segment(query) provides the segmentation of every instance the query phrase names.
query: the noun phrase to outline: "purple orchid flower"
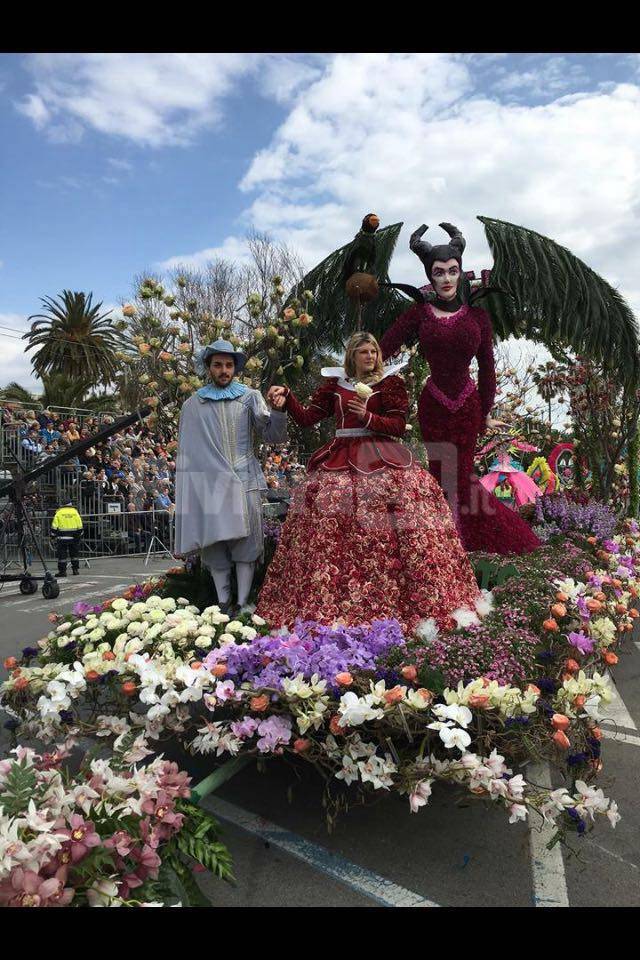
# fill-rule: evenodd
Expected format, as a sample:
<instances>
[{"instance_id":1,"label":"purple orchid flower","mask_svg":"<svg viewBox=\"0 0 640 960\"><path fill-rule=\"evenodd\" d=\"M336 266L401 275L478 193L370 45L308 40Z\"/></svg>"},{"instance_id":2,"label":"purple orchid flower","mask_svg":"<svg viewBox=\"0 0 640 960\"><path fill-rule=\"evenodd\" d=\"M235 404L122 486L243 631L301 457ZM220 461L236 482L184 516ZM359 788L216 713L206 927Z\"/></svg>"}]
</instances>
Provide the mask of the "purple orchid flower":
<instances>
[{"instance_id":1,"label":"purple orchid flower","mask_svg":"<svg viewBox=\"0 0 640 960\"><path fill-rule=\"evenodd\" d=\"M568 636L569 643L578 649L582 654L588 654L592 652L594 648L594 641L583 633L577 632L571 632Z\"/></svg>"}]
</instances>

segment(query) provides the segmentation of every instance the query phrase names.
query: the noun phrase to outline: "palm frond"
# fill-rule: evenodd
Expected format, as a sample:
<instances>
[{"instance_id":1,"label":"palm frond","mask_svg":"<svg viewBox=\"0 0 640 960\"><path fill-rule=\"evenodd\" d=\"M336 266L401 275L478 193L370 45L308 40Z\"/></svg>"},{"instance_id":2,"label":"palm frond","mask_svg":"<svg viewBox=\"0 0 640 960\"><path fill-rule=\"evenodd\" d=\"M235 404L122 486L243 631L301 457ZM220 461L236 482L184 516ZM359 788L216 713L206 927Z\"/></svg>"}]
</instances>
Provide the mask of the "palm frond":
<instances>
[{"instance_id":1,"label":"palm frond","mask_svg":"<svg viewBox=\"0 0 640 960\"><path fill-rule=\"evenodd\" d=\"M115 356L119 348L120 340L110 315L112 311L102 312L102 302L93 305L93 294L63 290L59 297L46 297L40 298L46 313L32 315L29 319L33 321L30 330L22 337L28 341L25 351L34 350L32 361L33 370L40 377L52 374L59 374L100 383L111 382L118 368Z\"/></svg>"},{"instance_id":2,"label":"palm frond","mask_svg":"<svg viewBox=\"0 0 640 960\"><path fill-rule=\"evenodd\" d=\"M510 336L529 338L556 350L565 347L599 362L623 381L636 384L640 377L640 358L637 322L632 310L618 291L567 249L537 232L501 220L480 216L494 259L491 282L493 289L479 292L474 298L491 314L496 335L502 340Z\"/></svg>"},{"instance_id":3,"label":"palm frond","mask_svg":"<svg viewBox=\"0 0 640 960\"><path fill-rule=\"evenodd\" d=\"M304 329L301 336L301 346L306 350L316 348L320 349L341 350L345 340L356 328L356 309L346 295L343 282L345 262L352 245L352 241L332 253L310 271L305 276L291 291L287 299L287 304L296 299L301 299L303 291L310 290L314 298L310 308L314 318L313 325ZM378 298L362 308L362 328L379 337L390 324L411 302L397 289L381 287ZM396 223L381 229L376 234L376 255L375 274L379 282L389 282L389 264L403 223Z\"/></svg>"}]
</instances>

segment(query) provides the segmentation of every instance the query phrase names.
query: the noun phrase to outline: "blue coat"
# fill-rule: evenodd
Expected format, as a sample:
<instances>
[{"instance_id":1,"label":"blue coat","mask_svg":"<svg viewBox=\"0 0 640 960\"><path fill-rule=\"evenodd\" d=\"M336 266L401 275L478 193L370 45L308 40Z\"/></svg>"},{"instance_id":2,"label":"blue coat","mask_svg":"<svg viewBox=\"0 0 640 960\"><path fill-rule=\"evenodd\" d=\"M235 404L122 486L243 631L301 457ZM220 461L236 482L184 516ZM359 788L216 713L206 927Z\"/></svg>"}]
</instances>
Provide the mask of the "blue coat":
<instances>
[{"instance_id":1,"label":"blue coat","mask_svg":"<svg viewBox=\"0 0 640 960\"><path fill-rule=\"evenodd\" d=\"M287 439L287 416L285 412L271 411L258 391L248 388L242 395L232 399L211 400L202 398L196 393L185 402L181 410L176 465L176 553L187 553L223 541L239 539L262 533L251 529L250 512L247 500L248 493L268 489L259 461L253 452L256 431L264 442L281 443Z\"/></svg>"}]
</instances>

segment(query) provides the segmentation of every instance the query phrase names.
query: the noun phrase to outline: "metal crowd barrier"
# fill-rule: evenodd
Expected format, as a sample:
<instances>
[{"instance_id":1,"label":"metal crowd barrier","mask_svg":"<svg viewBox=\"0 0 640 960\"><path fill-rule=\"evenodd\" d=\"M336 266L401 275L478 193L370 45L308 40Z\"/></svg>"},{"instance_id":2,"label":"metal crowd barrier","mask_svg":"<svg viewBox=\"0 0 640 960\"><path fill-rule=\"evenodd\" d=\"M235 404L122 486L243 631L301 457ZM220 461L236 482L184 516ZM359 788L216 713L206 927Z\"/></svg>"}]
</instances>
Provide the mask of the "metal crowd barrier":
<instances>
[{"instance_id":1,"label":"metal crowd barrier","mask_svg":"<svg viewBox=\"0 0 640 960\"><path fill-rule=\"evenodd\" d=\"M83 535L80 548L80 559L86 559L114 556L137 556L150 554L174 553L175 522L172 513L153 509L148 511L114 512L82 515L83 525ZM36 513L30 515L38 545L47 561L55 560L56 551L55 540L51 534L52 516L43 516ZM11 520L0 529L0 565L7 566L20 561L18 536L15 520ZM33 563L37 562L37 553L28 542L28 549Z\"/></svg>"}]
</instances>

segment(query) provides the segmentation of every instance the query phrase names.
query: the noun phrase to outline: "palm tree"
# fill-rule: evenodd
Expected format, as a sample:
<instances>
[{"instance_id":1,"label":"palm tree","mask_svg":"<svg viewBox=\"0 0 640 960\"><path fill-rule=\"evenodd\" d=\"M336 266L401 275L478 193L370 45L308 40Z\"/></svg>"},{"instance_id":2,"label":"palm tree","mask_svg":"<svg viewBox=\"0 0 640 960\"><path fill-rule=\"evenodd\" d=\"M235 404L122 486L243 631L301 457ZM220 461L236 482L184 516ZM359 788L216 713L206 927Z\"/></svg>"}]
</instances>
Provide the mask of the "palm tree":
<instances>
[{"instance_id":1,"label":"palm tree","mask_svg":"<svg viewBox=\"0 0 640 960\"><path fill-rule=\"evenodd\" d=\"M41 378L48 374L60 374L94 384L107 384L112 381L118 369L116 354L119 347L118 332L109 316L111 311L100 315L102 302L92 306L92 294L64 290L59 298L40 298L47 312L29 317L35 321L23 338L29 341L26 351L37 348L32 360L34 372Z\"/></svg>"}]
</instances>

